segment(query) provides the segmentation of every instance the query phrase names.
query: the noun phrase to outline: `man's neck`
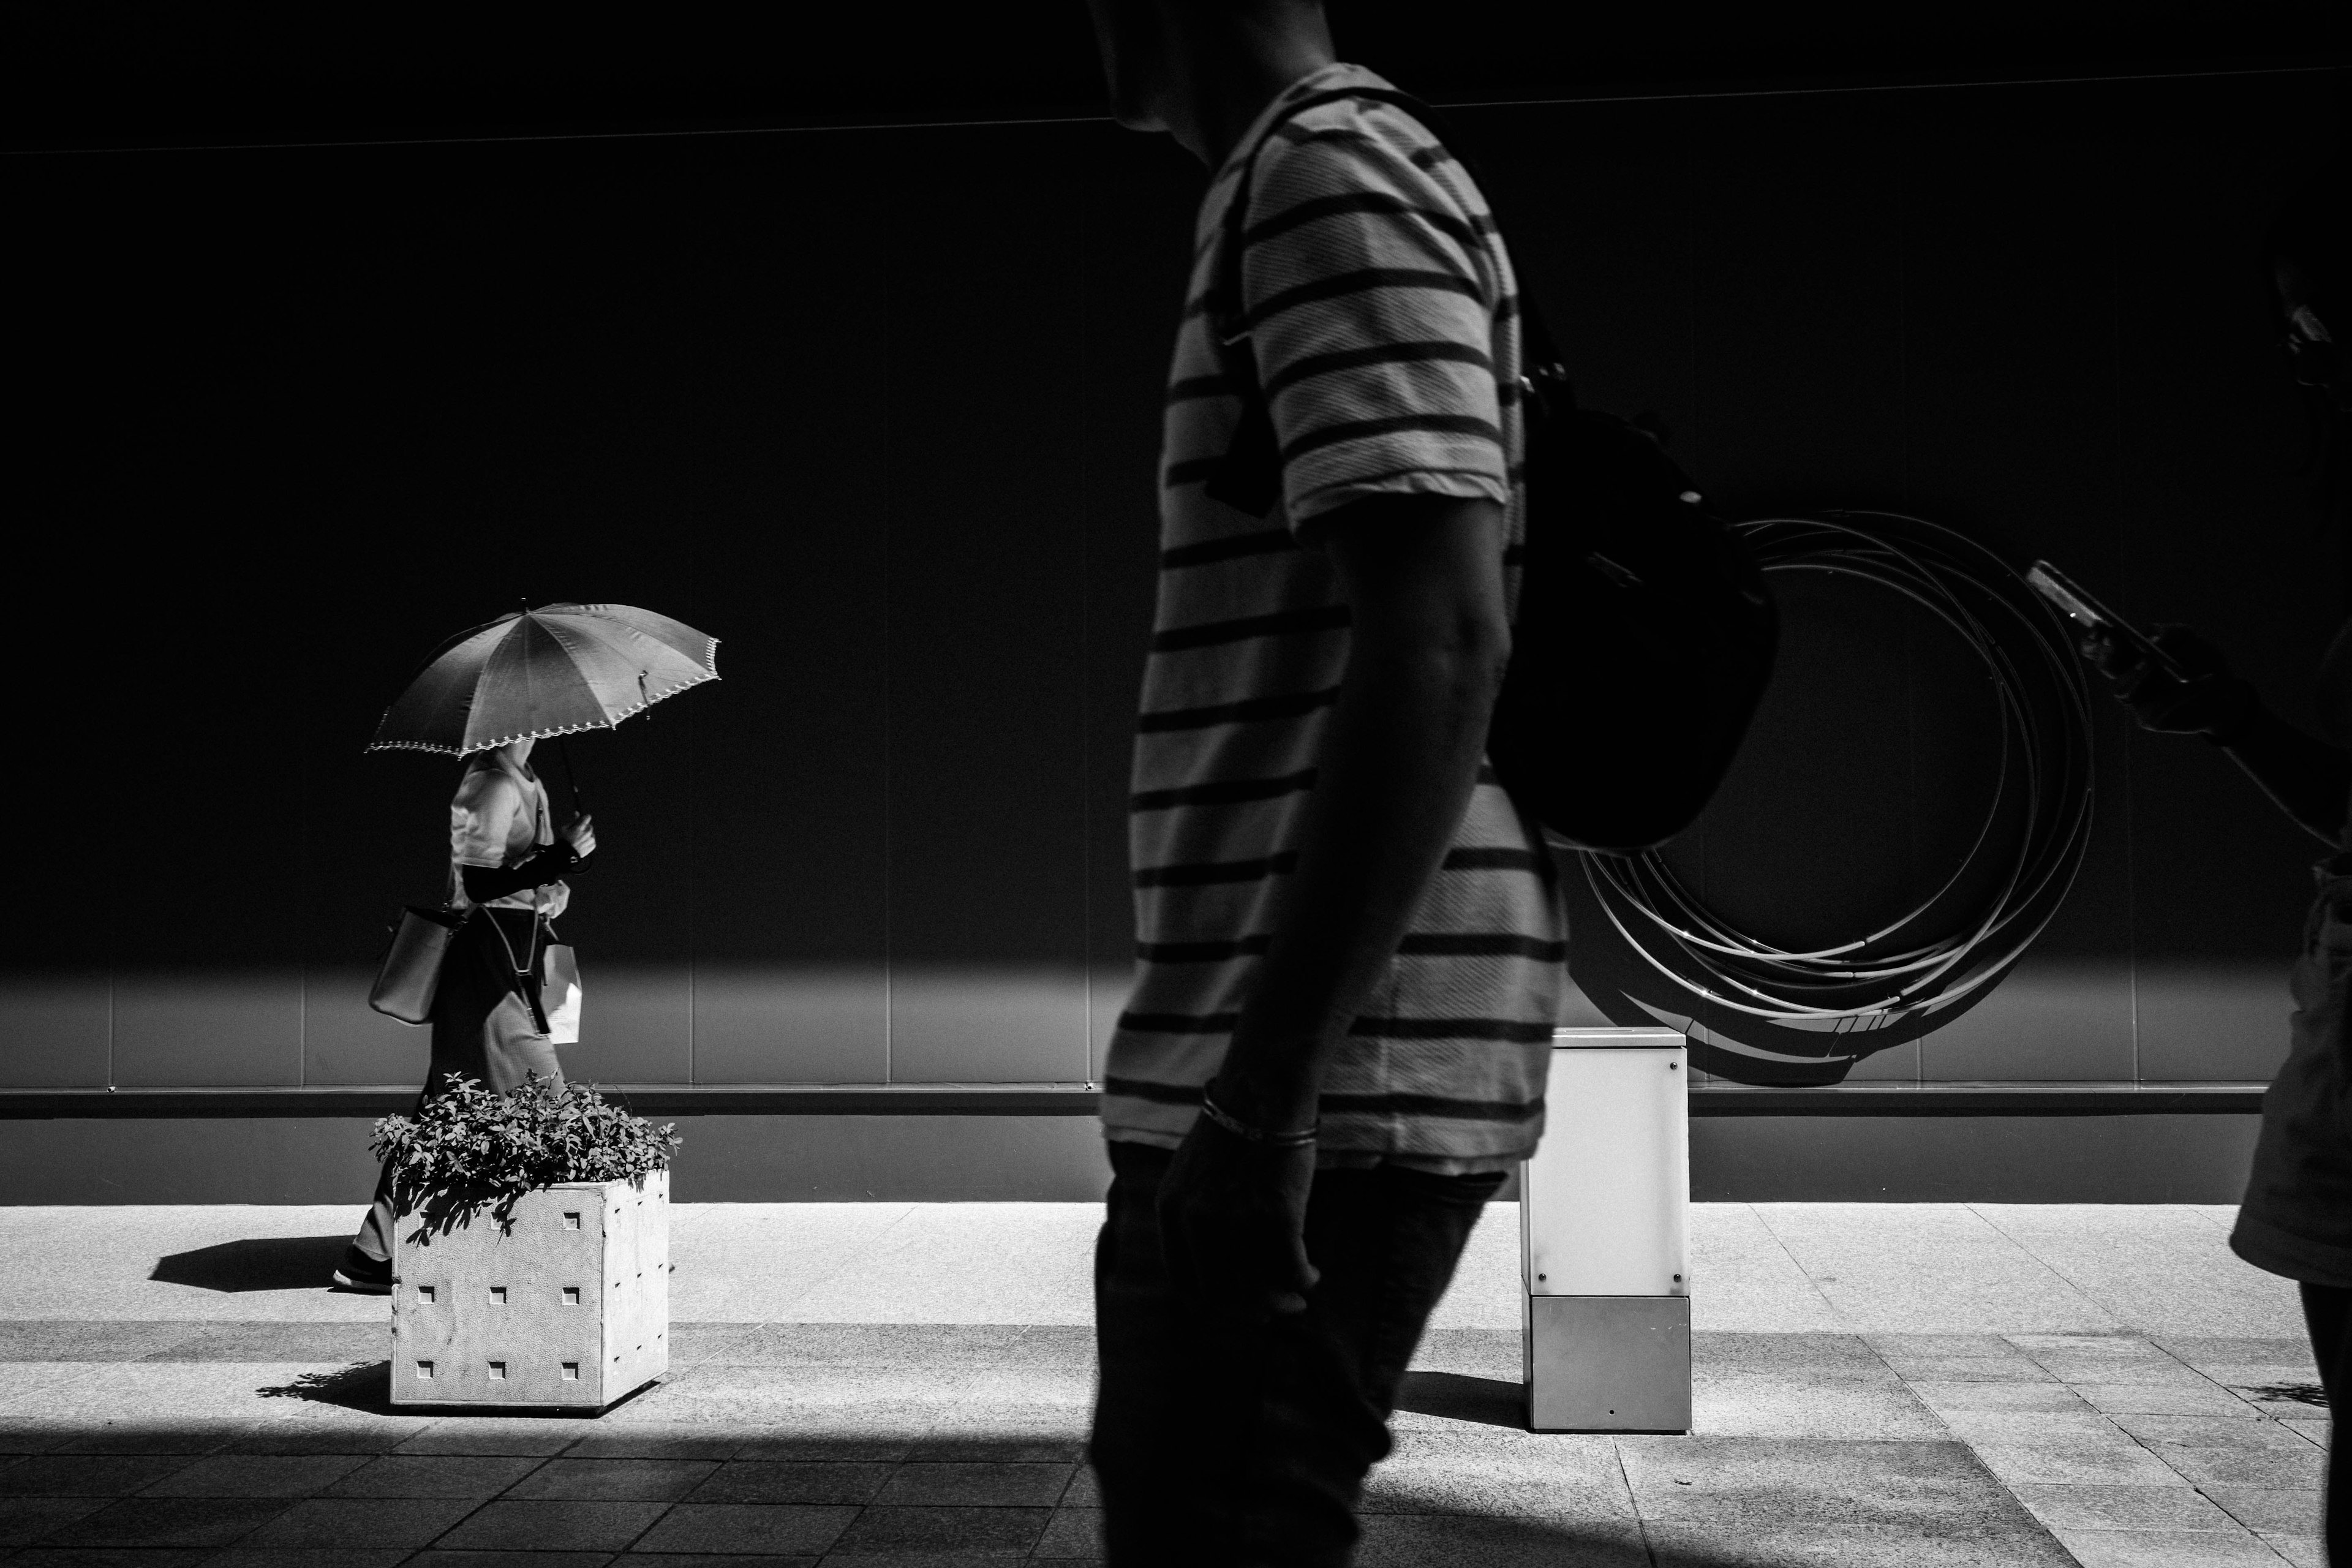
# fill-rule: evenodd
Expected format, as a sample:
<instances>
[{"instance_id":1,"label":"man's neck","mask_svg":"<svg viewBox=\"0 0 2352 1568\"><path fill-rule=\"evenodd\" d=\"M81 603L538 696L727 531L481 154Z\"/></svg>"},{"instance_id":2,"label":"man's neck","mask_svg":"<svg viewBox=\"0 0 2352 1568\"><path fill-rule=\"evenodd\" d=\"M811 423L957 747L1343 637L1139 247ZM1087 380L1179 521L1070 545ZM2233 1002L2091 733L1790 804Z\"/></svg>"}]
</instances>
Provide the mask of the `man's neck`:
<instances>
[{"instance_id":1,"label":"man's neck","mask_svg":"<svg viewBox=\"0 0 2352 1568\"><path fill-rule=\"evenodd\" d=\"M1260 26L1232 31L1203 32L1186 41L1177 63L1179 103L1168 121L1174 138L1213 170L1221 168L1242 137L1272 100L1293 83L1336 61L1328 35L1319 26Z\"/></svg>"}]
</instances>

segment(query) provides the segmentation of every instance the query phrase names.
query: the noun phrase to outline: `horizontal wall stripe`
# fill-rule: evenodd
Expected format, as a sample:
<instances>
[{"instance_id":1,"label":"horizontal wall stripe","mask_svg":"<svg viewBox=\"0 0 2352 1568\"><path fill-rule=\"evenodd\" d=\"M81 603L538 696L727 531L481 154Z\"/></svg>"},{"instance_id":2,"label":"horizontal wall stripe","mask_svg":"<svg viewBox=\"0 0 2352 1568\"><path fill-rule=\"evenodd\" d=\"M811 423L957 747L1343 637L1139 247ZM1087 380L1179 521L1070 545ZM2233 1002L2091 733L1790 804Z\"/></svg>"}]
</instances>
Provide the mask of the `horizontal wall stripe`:
<instances>
[{"instance_id":1,"label":"horizontal wall stripe","mask_svg":"<svg viewBox=\"0 0 2352 1568\"><path fill-rule=\"evenodd\" d=\"M1159 562L1163 570L1187 568L1250 556L1300 549L1294 535L1286 528L1253 531L1162 551Z\"/></svg>"},{"instance_id":2,"label":"horizontal wall stripe","mask_svg":"<svg viewBox=\"0 0 2352 1568\"><path fill-rule=\"evenodd\" d=\"M1229 703L1142 713L1138 721L1141 732L1163 732L1206 728L1217 725L1295 718L1335 704L1340 689L1337 685L1320 690L1248 700Z\"/></svg>"},{"instance_id":3,"label":"horizontal wall stripe","mask_svg":"<svg viewBox=\"0 0 2352 1568\"><path fill-rule=\"evenodd\" d=\"M1270 945L1271 936L1258 935L1234 940L1191 942L1137 942L1137 957L1146 963L1172 963L1223 962L1237 958L1264 956Z\"/></svg>"},{"instance_id":4,"label":"horizontal wall stripe","mask_svg":"<svg viewBox=\"0 0 2352 1568\"><path fill-rule=\"evenodd\" d=\"M1395 1093L1368 1094L1325 1093L1318 1098L1318 1114L1321 1118L1423 1116L1453 1120L1517 1123L1532 1121L1543 1113L1542 1100L1527 1102L1470 1100L1434 1096ZM1161 1083L1145 1079L1117 1078L1106 1079L1103 1086L1107 1096L1123 1096L1156 1103L1192 1106L1199 1104L1202 1094L1200 1086Z\"/></svg>"},{"instance_id":5,"label":"horizontal wall stripe","mask_svg":"<svg viewBox=\"0 0 2352 1568\"><path fill-rule=\"evenodd\" d=\"M1130 811L1140 812L1188 805L1236 804L1275 798L1312 789L1318 773L1314 768L1276 777L1228 781L1137 793L1130 799Z\"/></svg>"},{"instance_id":6,"label":"horizontal wall stripe","mask_svg":"<svg viewBox=\"0 0 2352 1568\"><path fill-rule=\"evenodd\" d=\"M1229 861L1195 863L1137 868L1131 876L1136 888L1196 886L1262 880L1273 876L1288 874L1296 868L1297 856L1296 851L1286 851L1270 857Z\"/></svg>"},{"instance_id":7,"label":"horizontal wall stripe","mask_svg":"<svg viewBox=\"0 0 2352 1568\"><path fill-rule=\"evenodd\" d=\"M1436 1119L1518 1123L1533 1121L1544 1112L1542 1100L1527 1102L1463 1100L1433 1096L1391 1093L1361 1095L1328 1094L1318 1097L1318 1114L1327 1117L1359 1115L1391 1117L1418 1116Z\"/></svg>"},{"instance_id":8,"label":"horizontal wall stripe","mask_svg":"<svg viewBox=\"0 0 2352 1568\"><path fill-rule=\"evenodd\" d=\"M1444 870L1516 870L1531 872L1548 882L1557 873L1549 856L1525 849L1499 847L1465 847L1450 850L1442 864Z\"/></svg>"},{"instance_id":9,"label":"horizontal wall stripe","mask_svg":"<svg viewBox=\"0 0 2352 1568\"><path fill-rule=\"evenodd\" d=\"M1172 628L1154 634L1149 648L1155 653L1175 652L1265 637L1346 629L1351 623L1350 611L1343 603Z\"/></svg>"},{"instance_id":10,"label":"horizontal wall stripe","mask_svg":"<svg viewBox=\"0 0 2352 1568\"><path fill-rule=\"evenodd\" d=\"M1286 365L1266 384L1263 393L1269 398L1299 381L1322 374L1381 365L1424 363L1460 363L1492 371L1491 355L1475 346L1447 340L1390 342L1355 349L1305 355Z\"/></svg>"},{"instance_id":11,"label":"horizontal wall stripe","mask_svg":"<svg viewBox=\"0 0 2352 1568\"><path fill-rule=\"evenodd\" d=\"M1567 944L1509 932L1468 932L1465 933L1410 933L1402 939L1398 951L1403 956L1513 956L1550 963L1563 962L1567 955Z\"/></svg>"},{"instance_id":12,"label":"horizontal wall stripe","mask_svg":"<svg viewBox=\"0 0 2352 1568\"><path fill-rule=\"evenodd\" d=\"M1335 423L1305 432L1282 448L1281 457L1286 463L1298 456L1344 442L1395 434L1422 433L1470 436L1501 445L1503 433L1491 422L1472 415L1424 412Z\"/></svg>"},{"instance_id":13,"label":"horizontal wall stripe","mask_svg":"<svg viewBox=\"0 0 2352 1568\"><path fill-rule=\"evenodd\" d=\"M1349 1028L1350 1037L1393 1040L1472 1040L1513 1043L1548 1043L1552 1037L1554 1024L1493 1018L1414 1018L1360 1015Z\"/></svg>"},{"instance_id":14,"label":"horizontal wall stripe","mask_svg":"<svg viewBox=\"0 0 2352 1568\"><path fill-rule=\"evenodd\" d=\"M1162 480L1163 488L1172 489L1190 483L1204 482L1213 476L1224 461L1224 453L1211 457L1198 458L1170 463L1165 470Z\"/></svg>"},{"instance_id":15,"label":"horizontal wall stripe","mask_svg":"<svg viewBox=\"0 0 2352 1568\"><path fill-rule=\"evenodd\" d=\"M1225 379L1221 374L1182 379L1171 384L1164 395L1163 405L1171 405L1189 400L1223 395L1228 389Z\"/></svg>"},{"instance_id":16,"label":"horizontal wall stripe","mask_svg":"<svg viewBox=\"0 0 2352 1568\"><path fill-rule=\"evenodd\" d=\"M1118 1017L1118 1028L1131 1032L1181 1035L1215 1035L1232 1033L1237 1020L1237 1013L1191 1015L1124 1012Z\"/></svg>"}]
</instances>

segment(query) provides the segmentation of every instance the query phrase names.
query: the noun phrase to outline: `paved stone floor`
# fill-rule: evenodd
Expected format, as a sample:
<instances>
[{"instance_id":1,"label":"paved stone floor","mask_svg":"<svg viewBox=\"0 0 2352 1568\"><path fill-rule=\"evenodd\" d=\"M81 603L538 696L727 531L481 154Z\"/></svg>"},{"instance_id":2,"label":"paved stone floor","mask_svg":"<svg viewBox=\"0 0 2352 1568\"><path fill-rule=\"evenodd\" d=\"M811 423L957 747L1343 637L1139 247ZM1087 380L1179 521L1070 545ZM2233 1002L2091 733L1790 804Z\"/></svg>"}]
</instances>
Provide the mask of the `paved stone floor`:
<instances>
[{"instance_id":1,"label":"paved stone floor","mask_svg":"<svg viewBox=\"0 0 2352 1568\"><path fill-rule=\"evenodd\" d=\"M1086 1296L1087 1205L683 1205L677 1212L671 1374L597 1418L394 1415L386 1404L384 1302L319 1290L354 1212L315 1208L0 1209L0 1552L14 1568L878 1568L1087 1560L1097 1552L1092 1492L1079 1457L1092 1377ZM1407 1386L1394 1455L1371 1479L1363 1564L1732 1566L2318 1564L2315 1516L2326 1426L2290 1288L2229 1258L2226 1208L1976 1205L1700 1205L1693 1214L1697 1430L1688 1436L1534 1436L1519 1428L1516 1212L1499 1204L1485 1218Z\"/></svg>"}]
</instances>

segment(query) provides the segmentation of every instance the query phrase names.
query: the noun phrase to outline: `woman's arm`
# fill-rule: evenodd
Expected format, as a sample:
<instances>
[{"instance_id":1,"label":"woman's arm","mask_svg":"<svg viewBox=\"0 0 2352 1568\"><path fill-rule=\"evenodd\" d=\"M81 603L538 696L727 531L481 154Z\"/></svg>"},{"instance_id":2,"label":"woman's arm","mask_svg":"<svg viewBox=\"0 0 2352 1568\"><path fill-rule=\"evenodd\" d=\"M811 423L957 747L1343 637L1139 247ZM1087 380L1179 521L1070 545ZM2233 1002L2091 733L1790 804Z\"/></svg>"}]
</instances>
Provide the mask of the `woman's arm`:
<instances>
[{"instance_id":1,"label":"woman's arm","mask_svg":"<svg viewBox=\"0 0 2352 1568\"><path fill-rule=\"evenodd\" d=\"M488 868L469 865L462 867L462 880L467 898L476 904L487 903L528 889L541 887L584 868L587 863L568 840L561 840L542 847L527 859L509 868Z\"/></svg>"}]
</instances>

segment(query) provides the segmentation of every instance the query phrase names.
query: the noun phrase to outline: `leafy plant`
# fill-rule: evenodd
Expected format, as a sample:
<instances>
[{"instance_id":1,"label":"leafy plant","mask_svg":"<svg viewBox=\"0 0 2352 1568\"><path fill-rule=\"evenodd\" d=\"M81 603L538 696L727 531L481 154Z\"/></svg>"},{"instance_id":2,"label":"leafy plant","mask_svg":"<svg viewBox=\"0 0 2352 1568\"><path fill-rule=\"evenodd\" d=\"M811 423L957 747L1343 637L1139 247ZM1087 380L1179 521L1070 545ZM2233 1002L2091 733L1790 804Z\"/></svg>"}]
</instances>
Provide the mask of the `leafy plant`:
<instances>
[{"instance_id":1,"label":"leafy plant","mask_svg":"<svg viewBox=\"0 0 2352 1568\"><path fill-rule=\"evenodd\" d=\"M667 1168L679 1140L673 1126L655 1124L607 1101L593 1086L553 1084L532 1073L515 1089L500 1095L467 1076L456 1076L413 1116L392 1115L377 1122L371 1147L393 1170L395 1201L404 1212L422 1212L428 1230L447 1230L487 1205L502 1220L524 1193L556 1183L626 1180L641 1186L647 1173Z\"/></svg>"}]
</instances>

